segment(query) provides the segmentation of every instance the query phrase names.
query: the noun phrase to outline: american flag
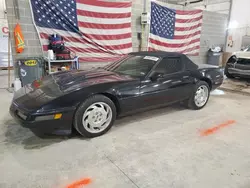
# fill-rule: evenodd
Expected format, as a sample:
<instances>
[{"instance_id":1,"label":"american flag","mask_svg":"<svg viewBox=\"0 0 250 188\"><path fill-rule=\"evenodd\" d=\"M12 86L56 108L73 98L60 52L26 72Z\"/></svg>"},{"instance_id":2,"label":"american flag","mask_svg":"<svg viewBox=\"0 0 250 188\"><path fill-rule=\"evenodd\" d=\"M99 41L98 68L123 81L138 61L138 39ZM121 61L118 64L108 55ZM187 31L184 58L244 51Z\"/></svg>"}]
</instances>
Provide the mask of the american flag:
<instances>
[{"instance_id":1,"label":"american flag","mask_svg":"<svg viewBox=\"0 0 250 188\"><path fill-rule=\"evenodd\" d=\"M107 62L115 60L122 55L130 53L132 51L131 18L131 10L132 2L115 2L100 0L31 0L31 2L33 13L34 21L40 36L41 41L44 51L47 51L49 42L48 39L49 35L54 34L54 33L63 36L66 43L66 47L80 57L80 62Z\"/></svg>"},{"instance_id":2,"label":"american flag","mask_svg":"<svg viewBox=\"0 0 250 188\"><path fill-rule=\"evenodd\" d=\"M153 51L157 50L173 52L178 52L183 53L189 55L199 55L200 43L201 30L202 22L202 10L184 10L186 11L170 9L163 5L155 2L151 2L151 23L149 37L148 50Z\"/></svg>"}]
</instances>

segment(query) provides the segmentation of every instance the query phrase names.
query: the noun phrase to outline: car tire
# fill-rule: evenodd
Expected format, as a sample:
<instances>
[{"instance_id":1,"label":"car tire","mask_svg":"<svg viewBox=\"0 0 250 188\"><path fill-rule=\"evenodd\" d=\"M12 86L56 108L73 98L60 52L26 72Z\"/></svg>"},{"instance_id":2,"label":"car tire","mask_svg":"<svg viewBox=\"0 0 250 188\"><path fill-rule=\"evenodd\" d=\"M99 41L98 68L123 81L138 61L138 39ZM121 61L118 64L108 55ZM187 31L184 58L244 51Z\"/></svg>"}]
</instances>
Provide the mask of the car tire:
<instances>
[{"instance_id":1,"label":"car tire","mask_svg":"<svg viewBox=\"0 0 250 188\"><path fill-rule=\"evenodd\" d=\"M234 76L229 73L228 70L228 66L226 65L224 70L224 74L225 74L227 78L234 78Z\"/></svg>"},{"instance_id":2,"label":"car tire","mask_svg":"<svg viewBox=\"0 0 250 188\"><path fill-rule=\"evenodd\" d=\"M78 133L79 133L83 136L89 138L97 137L102 135L109 131L113 124L116 118L116 107L112 101L112 100L107 97L103 95L95 95L85 100L78 108L75 113L74 122L74 126Z\"/></svg>"},{"instance_id":3,"label":"car tire","mask_svg":"<svg viewBox=\"0 0 250 188\"><path fill-rule=\"evenodd\" d=\"M207 103L209 99L210 95L210 88L207 82L203 81L199 81L195 86L191 96L186 102L187 107L191 109L198 110L203 108ZM201 101L197 99L199 99L199 97L205 97L204 101L201 102ZM204 95L201 93L205 92Z\"/></svg>"}]
</instances>

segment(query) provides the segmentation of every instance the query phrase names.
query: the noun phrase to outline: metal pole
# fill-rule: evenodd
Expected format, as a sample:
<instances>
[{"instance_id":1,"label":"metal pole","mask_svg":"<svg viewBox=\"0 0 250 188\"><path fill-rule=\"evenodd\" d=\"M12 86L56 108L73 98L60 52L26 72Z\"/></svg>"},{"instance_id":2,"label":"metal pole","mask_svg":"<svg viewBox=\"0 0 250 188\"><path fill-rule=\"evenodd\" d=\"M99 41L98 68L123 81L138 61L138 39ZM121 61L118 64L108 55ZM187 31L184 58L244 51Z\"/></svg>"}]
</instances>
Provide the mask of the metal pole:
<instances>
[{"instance_id":1,"label":"metal pole","mask_svg":"<svg viewBox=\"0 0 250 188\"><path fill-rule=\"evenodd\" d=\"M11 75L10 70L10 54L11 48L10 39L11 41L10 36L10 31L8 34L8 88L12 87L11 86L11 85L10 81L11 83L11 79L10 76L11 78L10 73Z\"/></svg>"},{"instance_id":2,"label":"metal pole","mask_svg":"<svg viewBox=\"0 0 250 188\"><path fill-rule=\"evenodd\" d=\"M14 9L15 15L16 20L20 20L20 16L19 7L18 0L13 0Z\"/></svg>"},{"instance_id":3,"label":"metal pole","mask_svg":"<svg viewBox=\"0 0 250 188\"><path fill-rule=\"evenodd\" d=\"M145 38L146 32L145 34L146 29L145 26L146 28L145 24L142 24L141 27L141 39L140 46L140 50L143 51L145 50L145 40L144 42ZM143 3L143 13L146 13L147 9L146 11L147 8L146 7L147 0L144 0Z\"/></svg>"},{"instance_id":4,"label":"metal pole","mask_svg":"<svg viewBox=\"0 0 250 188\"><path fill-rule=\"evenodd\" d=\"M147 0L144 0L143 11L144 12L146 12L146 6Z\"/></svg>"}]
</instances>

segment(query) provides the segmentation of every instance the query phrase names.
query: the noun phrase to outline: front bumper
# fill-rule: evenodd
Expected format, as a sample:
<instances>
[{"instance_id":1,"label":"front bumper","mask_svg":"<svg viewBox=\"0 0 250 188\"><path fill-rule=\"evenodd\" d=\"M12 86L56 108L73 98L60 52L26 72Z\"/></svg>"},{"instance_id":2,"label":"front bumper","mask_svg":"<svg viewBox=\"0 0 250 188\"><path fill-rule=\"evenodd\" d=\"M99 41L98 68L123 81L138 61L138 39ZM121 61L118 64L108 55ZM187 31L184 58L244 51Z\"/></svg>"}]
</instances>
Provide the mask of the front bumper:
<instances>
[{"instance_id":1,"label":"front bumper","mask_svg":"<svg viewBox=\"0 0 250 188\"><path fill-rule=\"evenodd\" d=\"M17 106L13 103L12 103L10 108L9 111L11 115L15 120L16 122L22 126L31 130L35 135L40 136L47 134L65 135L69 135L72 131L72 127L74 112L74 110L61 112L63 116L59 119L36 120L36 117L45 117L51 114L48 113L40 114L39 115L25 111L24 111ZM17 112L19 112L24 115L22 115L22 116Z\"/></svg>"},{"instance_id":2,"label":"front bumper","mask_svg":"<svg viewBox=\"0 0 250 188\"><path fill-rule=\"evenodd\" d=\"M237 69L237 68L228 67L228 72L233 75L239 76L250 77L250 70Z\"/></svg>"}]
</instances>

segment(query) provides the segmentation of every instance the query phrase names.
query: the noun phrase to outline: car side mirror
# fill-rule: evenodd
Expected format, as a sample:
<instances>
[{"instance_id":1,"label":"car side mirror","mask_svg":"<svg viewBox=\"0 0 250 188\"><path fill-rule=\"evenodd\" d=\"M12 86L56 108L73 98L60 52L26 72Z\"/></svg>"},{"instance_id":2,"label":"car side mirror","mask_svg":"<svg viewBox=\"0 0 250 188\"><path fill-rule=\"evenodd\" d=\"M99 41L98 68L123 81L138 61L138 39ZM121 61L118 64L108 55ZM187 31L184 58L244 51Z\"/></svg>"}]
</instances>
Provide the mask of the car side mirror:
<instances>
[{"instance_id":1,"label":"car side mirror","mask_svg":"<svg viewBox=\"0 0 250 188\"><path fill-rule=\"evenodd\" d=\"M162 73L158 73L156 72L149 78L153 81L155 81L161 78L163 78L164 74Z\"/></svg>"}]
</instances>

